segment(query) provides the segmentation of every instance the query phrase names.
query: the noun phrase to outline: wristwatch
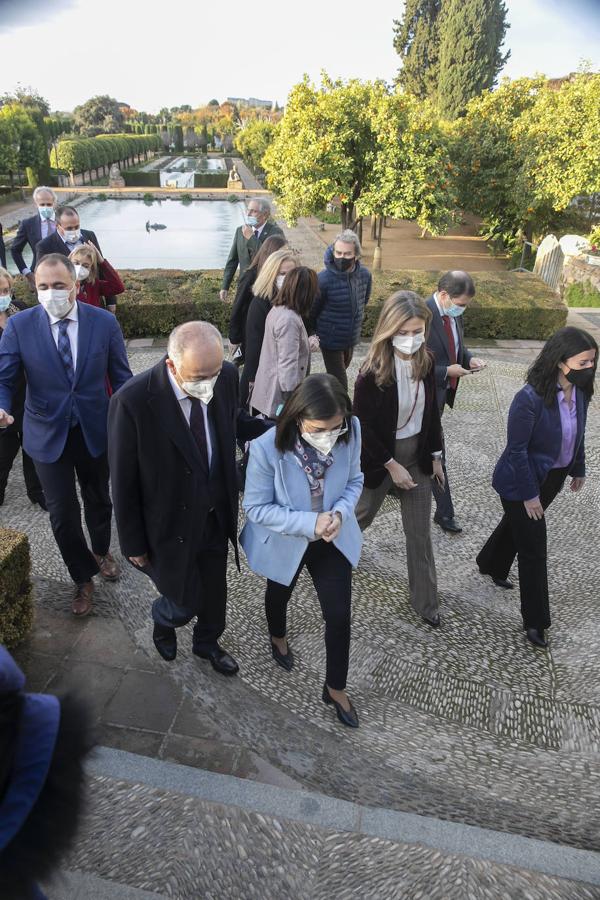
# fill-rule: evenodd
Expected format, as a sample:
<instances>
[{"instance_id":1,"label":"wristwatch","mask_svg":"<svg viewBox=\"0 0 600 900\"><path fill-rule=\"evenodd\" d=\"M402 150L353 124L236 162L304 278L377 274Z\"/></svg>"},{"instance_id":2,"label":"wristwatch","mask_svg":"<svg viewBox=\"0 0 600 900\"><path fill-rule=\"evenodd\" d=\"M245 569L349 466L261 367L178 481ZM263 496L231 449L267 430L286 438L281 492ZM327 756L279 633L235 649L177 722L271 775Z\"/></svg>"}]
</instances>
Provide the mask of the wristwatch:
<instances>
[{"instance_id":1,"label":"wristwatch","mask_svg":"<svg viewBox=\"0 0 600 900\"><path fill-rule=\"evenodd\" d=\"M432 459L435 460L440 460L442 457L442 451L436 451L431 453Z\"/></svg>"}]
</instances>

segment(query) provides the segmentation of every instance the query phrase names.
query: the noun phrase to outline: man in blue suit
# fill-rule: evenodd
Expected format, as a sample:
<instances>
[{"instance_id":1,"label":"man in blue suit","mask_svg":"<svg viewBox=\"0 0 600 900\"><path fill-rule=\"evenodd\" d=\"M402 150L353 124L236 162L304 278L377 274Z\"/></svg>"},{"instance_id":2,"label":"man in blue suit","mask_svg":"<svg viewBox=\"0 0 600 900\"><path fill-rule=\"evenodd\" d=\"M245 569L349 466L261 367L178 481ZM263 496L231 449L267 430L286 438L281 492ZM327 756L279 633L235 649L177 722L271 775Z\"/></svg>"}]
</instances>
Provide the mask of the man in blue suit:
<instances>
[{"instance_id":1,"label":"man in blue suit","mask_svg":"<svg viewBox=\"0 0 600 900\"><path fill-rule=\"evenodd\" d=\"M10 318L0 341L0 427L6 427L14 421L10 413L13 390L20 371L24 371L27 383L23 431L23 447L33 460L45 495L54 535L64 561L77 588L72 607L74 615L87 615L92 609L93 576L99 572L107 581L117 579L120 570L109 552L112 508L108 487L109 479L107 456L107 413L108 409L107 376L114 391L131 377L122 333L114 316L104 310L76 302L77 282L73 264L61 254L49 254L36 267L35 278L39 304ZM86 522L92 549L88 548L81 524L81 512L76 493L75 476L80 484Z\"/></svg>"},{"instance_id":2,"label":"man in blue suit","mask_svg":"<svg viewBox=\"0 0 600 900\"><path fill-rule=\"evenodd\" d=\"M36 261L36 247L39 242L55 233L56 229L56 219L55 212L57 197L50 187L38 186L33 193L33 199L38 211L35 214L21 221L16 235L12 242L11 253L19 272L28 279L31 291L35 291L35 281L33 273ZM28 244L34 256L30 267L26 264L23 255L23 250Z\"/></svg>"}]
</instances>

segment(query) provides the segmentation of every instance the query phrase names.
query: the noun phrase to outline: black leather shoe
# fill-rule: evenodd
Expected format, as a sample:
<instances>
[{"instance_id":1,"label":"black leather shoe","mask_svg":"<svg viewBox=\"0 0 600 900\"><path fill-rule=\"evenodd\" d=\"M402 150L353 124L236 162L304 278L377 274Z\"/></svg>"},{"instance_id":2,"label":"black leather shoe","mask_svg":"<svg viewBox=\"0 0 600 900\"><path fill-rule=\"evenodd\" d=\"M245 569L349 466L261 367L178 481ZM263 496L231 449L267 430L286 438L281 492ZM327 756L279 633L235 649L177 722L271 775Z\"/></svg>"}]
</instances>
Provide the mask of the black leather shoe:
<instances>
[{"instance_id":1,"label":"black leather shoe","mask_svg":"<svg viewBox=\"0 0 600 900\"><path fill-rule=\"evenodd\" d=\"M339 720L341 722L345 725L352 728L359 728L359 723L358 716L351 702L350 703L350 710L345 710L330 694L327 685L324 684L322 698L326 704L334 706Z\"/></svg>"},{"instance_id":2,"label":"black leather shoe","mask_svg":"<svg viewBox=\"0 0 600 900\"><path fill-rule=\"evenodd\" d=\"M438 614L431 618L422 616L423 621L427 624L433 628L439 628L441 625L441 620L439 614Z\"/></svg>"},{"instance_id":3,"label":"black leather shoe","mask_svg":"<svg viewBox=\"0 0 600 900\"><path fill-rule=\"evenodd\" d=\"M208 660L216 671L224 675L235 675L239 670L239 666L235 659L218 645L206 651L203 651L193 648L193 653L199 657Z\"/></svg>"},{"instance_id":4,"label":"black leather shoe","mask_svg":"<svg viewBox=\"0 0 600 900\"><path fill-rule=\"evenodd\" d=\"M527 628L526 631L527 638L530 642L536 646L543 648L547 648L548 645L546 639L545 641L543 630L536 628Z\"/></svg>"},{"instance_id":5,"label":"black leather shoe","mask_svg":"<svg viewBox=\"0 0 600 900\"><path fill-rule=\"evenodd\" d=\"M42 510L48 511L47 505L45 499L45 497L43 493L36 495L28 495L29 498L33 505L39 505Z\"/></svg>"},{"instance_id":6,"label":"black leather shoe","mask_svg":"<svg viewBox=\"0 0 600 900\"><path fill-rule=\"evenodd\" d=\"M177 641L176 632L174 628L160 625L155 622L153 633L153 641L158 652L165 661L172 661L176 658L177 650Z\"/></svg>"},{"instance_id":7,"label":"black leather shoe","mask_svg":"<svg viewBox=\"0 0 600 900\"><path fill-rule=\"evenodd\" d=\"M439 525L440 528L446 532L455 534L460 533L464 530L460 527L454 518L434 518L435 523Z\"/></svg>"},{"instance_id":8,"label":"black leather shoe","mask_svg":"<svg viewBox=\"0 0 600 900\"><path fill-rule=\"evenodd\" d=\"M490 573L483 570L480 567L479 570L480 574L491 577L494 584L502 588L507 589L514 589L514 584L510 581L506 579L496 578Z\"/></svg>"},{"instance_id":9,"label":"black leather shoe","mask_svg":"<svg viewBox=\"0 0 600 900\"><path fill-rule=\"evenodd\" d=\"M287 647L287 653L283 655L272 640L271 642L271 648L273 657L276 662L287 671L292 671L294 660L293 654L288 642Z\"/></svg>"}]
</instances>

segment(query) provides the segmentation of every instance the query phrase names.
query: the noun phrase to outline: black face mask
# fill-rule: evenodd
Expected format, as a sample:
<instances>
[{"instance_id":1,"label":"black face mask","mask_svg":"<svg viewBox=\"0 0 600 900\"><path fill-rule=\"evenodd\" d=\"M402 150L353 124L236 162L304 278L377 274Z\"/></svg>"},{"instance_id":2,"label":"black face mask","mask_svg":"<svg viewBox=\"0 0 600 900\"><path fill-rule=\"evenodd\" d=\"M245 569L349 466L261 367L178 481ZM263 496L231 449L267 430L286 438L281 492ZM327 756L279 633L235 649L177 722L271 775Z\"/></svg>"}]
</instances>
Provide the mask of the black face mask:
<instances>
[{"instance_id":1,"label":"black face mask","mask_svg":"<svg viewBox=\"0 0 600 900\"><path fill-rule=\"evenodd\" d=\"M584 388L588 387L594 377L595 374L593 366L585 369L575 370L571 369L565 376L567 380L577 388Z\"/></svg>"},{"instance_id":2,"label":"black face mask","mask_svg":"<svg viewBox=\"0 0 600 900\"><path fill-rule=\"evenodd\" d=\"M340 258L334 258L334 263L336 267L339 271L346 272L354 265L355 259L353 258L350 259L342 257Z\"/></svg>"}]
</instances>

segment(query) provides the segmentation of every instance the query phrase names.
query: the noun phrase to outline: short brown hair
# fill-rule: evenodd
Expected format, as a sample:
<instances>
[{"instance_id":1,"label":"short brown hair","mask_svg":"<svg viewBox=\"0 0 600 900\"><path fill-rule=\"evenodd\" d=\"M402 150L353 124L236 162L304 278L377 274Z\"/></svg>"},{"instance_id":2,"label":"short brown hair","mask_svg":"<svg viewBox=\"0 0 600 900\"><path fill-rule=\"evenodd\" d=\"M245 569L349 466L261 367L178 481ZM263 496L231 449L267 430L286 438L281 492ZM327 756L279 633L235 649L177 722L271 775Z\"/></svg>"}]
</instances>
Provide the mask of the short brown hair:
<instances>
[{"instance_id":1,"label":"short brown hair","mask_svg":"<svg viewBox=\"0 0 600 900\"><path fill-rule=\"evenodd\" d=\"M298 266L286 275L282 286L273 300L273 306L284 306L294 311L303 318L307 318L319 292L317 273L311 268L304 266Z\"/></svg>"},{"instance_id":2,"label":"short brown hair","mask_svg":"<svg viewBox=\"0 0 600 900\"><path fill-rule=\"evenodd\" d=\"M278 418L276 426L275 447L282 452L293 449L298 432L297 423L299 419L327 420L339 414L345 418L348 431L338 439L344 443L350 439L352 407L347 393L337 378L331 374L317 373L306 377L295 389L286 402Z\"/></svg>"}]
</instances>

